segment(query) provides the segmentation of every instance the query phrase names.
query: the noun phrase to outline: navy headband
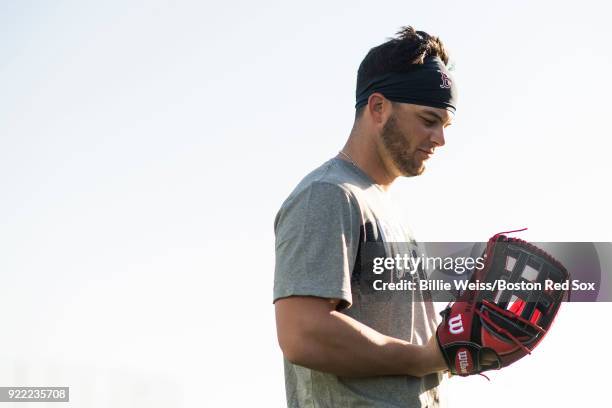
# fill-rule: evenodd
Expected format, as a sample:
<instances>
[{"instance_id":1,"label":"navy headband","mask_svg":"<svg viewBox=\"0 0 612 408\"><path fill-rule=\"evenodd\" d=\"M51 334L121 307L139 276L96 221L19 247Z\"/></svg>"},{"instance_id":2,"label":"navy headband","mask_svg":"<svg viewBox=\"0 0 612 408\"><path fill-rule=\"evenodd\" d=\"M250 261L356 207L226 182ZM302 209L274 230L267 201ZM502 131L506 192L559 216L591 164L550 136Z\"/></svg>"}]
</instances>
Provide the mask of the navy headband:
<instances>
[{"instance_id":1,"label":"navy headband","mask_svg":"<svg viewBox=\"0 0 612 408\"><path fill-rule=\"evenodd\" d=\"M424 64L413 64L409 70L401 73L390 73L376 77L363 86L357 88L355 109L366 105L371 94L378 91L388 99L395 102L408 103L446 109L454 113L456 109L457 91L453 80L441 59L437 57L430 57L425 59Z\"/></svg>"}]
</instances>

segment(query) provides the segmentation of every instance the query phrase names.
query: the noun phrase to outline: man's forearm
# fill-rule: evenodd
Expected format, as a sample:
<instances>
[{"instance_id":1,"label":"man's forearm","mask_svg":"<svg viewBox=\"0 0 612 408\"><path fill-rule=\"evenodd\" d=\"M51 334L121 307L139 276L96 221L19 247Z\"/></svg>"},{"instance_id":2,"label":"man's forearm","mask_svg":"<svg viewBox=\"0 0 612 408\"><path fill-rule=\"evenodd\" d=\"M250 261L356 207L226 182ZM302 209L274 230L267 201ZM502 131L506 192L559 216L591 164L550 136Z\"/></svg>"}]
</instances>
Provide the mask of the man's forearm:
<instances>
[{"instance_id":1,"label":"man's forearm","mask_svg":"<svg viewBox=\"0 0 612 408\"><path fill-rule=\"evenodd\" d=\"M384 335L344 314L331 310L315 319L310 314L305 314L294 337L288 341L292 346L286 355L293 363L342 376L359 377L386 375L403 375L422 376L433 372L445 370L446 366L434 337L426 346L413 345L403 340Z\"/></svg>"}]
</instances>

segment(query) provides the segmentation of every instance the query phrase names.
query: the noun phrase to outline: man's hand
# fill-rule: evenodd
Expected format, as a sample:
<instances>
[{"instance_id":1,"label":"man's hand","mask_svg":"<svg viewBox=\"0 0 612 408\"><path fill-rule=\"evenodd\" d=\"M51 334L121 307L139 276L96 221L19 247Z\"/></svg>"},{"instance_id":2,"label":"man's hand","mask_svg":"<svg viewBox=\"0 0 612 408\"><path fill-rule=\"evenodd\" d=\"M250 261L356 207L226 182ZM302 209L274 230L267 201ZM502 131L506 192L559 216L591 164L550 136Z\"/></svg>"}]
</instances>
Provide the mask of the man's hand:
<instances>
[{"instance_id":1,"label":"man's hand","mask_svg":"<svg viewBox=\"0 0 612 408\"><path fill-rule=\"evenodd\" d=\"M284 355L290 362L313 369L348 377L363 377L387 375L409 375L419 377L447 368L434 335L425 346L414 345L402 340L384 335L342 313L335 310L339 301L321 298L296 296L278 300L275 304L278 340Z\"/></svg>"}]
</instances>

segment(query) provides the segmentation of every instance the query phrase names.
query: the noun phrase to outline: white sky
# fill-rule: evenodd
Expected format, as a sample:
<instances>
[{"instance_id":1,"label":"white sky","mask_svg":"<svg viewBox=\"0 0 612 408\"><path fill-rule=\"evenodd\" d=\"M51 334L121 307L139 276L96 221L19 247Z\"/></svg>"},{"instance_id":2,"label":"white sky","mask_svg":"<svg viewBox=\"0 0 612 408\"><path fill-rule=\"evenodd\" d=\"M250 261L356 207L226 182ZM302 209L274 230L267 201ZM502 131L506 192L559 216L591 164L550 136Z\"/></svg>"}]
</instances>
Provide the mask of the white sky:
<instances>
[{"instance_id":1,"label":"white sky","mask_svg":"<svg viewBox=\"0 0 612 408\"><path fill-rule=\"evenodd\" d=\"M485 2L291 2L55 1L22 1L0 3L0 274L0 315L5 326L0 342L0 385L70 385L72 406L281 406L284 402L281 356L276 344L272 309L273 218L283 199L307 172L329 158L342 146L352 124L356 70L365 53L407 23L441 37L454 57L461 98L455 123L447 133L447 145L436 153L423 177L399 181L393 189L418 239L480 241L501 230L529 227L520 237L534 241L612 241L609 182L612 172L608 107L612 89L609 12L606 2ZM500 406L585 405L604 399L602 369L610 360L600 362L600 316L609 316L610 304L567 305L539 351L483 383L482 378L454 379L448 383L452 406L487 406L488 395L503 395ZM576 358L569 358L580 340L587 338L594 342ZM524 382L532 383L528 401L517 391Z\"/></svg>"}]
</instances>

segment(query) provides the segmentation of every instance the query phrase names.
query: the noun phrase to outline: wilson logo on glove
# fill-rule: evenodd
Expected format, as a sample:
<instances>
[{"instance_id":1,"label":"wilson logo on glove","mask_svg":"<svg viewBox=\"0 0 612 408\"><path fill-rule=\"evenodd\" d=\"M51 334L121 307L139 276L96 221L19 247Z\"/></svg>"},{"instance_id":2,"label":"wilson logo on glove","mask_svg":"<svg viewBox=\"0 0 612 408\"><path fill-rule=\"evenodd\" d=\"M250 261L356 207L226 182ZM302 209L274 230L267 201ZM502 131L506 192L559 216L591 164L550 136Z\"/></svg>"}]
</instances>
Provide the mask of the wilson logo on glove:
<instances>
[{"instance_id":1,"label":"wilson logo on glove","mask_svg":"<svg viewBox=\"0 0 612 408\"><path fill-rule=\"evenodd\" d=\"M449 327L449 332L453 334L459 334L463 333L464 329L463 327L463 323L461 319L461 314L459 314L449 319L448 323Z\"/></svg>"},{"instance_id":2,"label":"wilson logo on glove","mask_svg":"<svg viewBox=\"0 0 612 408\"><path fill-rule=\"evenodd\" d=\"M462 348L458 350L456 356L455 367L458 373L469 375L473 368L473 362L468 350L466 348Z\"/></svg>"}]
</instances>

